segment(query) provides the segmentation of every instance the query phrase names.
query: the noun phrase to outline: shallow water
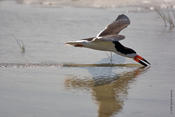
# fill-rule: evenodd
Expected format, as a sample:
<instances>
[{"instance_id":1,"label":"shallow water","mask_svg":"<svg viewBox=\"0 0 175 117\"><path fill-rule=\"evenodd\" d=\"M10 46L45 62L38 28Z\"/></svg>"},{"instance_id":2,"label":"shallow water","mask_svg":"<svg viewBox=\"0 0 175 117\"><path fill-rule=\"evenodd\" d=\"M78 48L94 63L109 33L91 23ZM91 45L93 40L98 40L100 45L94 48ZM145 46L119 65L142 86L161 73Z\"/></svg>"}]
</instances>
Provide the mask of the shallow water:
<instances>
[{"instance_id":1,"label":"shallow water","mask_svg":"<svg viewBox=\"0 0 175 117\"><path fill-rule=\"evenodd\" d=\"M174 4L175 6L175 1L173 0L116 0L118 1L114 0L14 0L18 2L18 3L25 4L37 4L51 7L60 6L67 6L84 7L95 7L99 8L103 7L103 8L105 7L110 8L114 7L129 6L159 6L163 7L167 5L171 5L175 7Z\"/></svg>"},{"instance_id":2,"label":"shallow water","mask_svg":"<svg viewBox=\"0 0 175 117\"><path fill-rule=\"evenodd\" d=\"M117 8L113 9L79 8L65 7L49 8L38 6L17 4L14 2L0 2L0 82L0 116L5 117L33 116L34 117L43 116L41 117L55 116L68 117L66 116L85 117L110 117L114 116L121 117L173 117L175 112L174 106L175 100L175 81L174 77L175 65L174 58L175 60L175 34L174 30L169 30L165 28L163 22L154 11L149 11L135 12L135 8ZM128 15L131 20L131 25L120 33L127 37L121 43L136 50L139 54L145 58L151 63L151 67L143 68L139 66L132 60L113 54L112 61L116 66L110 67L110 53L81 48L74 48L70 46L64 45L64 42L94 36L121 13ZM24 44L25 51L20 48L16 40L20 41L19 44ZM103 66L104 64L109 66Z\"/></svg>"}]
</instances>

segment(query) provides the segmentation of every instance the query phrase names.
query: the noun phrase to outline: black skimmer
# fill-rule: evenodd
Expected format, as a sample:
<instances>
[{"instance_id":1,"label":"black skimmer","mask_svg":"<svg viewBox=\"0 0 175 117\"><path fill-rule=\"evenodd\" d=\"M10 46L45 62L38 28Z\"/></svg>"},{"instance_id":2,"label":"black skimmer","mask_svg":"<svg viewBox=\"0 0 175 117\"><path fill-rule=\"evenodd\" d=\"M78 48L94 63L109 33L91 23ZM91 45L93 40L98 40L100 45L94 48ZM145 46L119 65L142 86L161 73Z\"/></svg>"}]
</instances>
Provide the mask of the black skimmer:
<instances>
[{"instance_id":1,"label":"black skimmer","mask_svg":"<svg viewBox=\"0 0 175 117\"><path fill-rule=\"evenodd\" d=\"M126 15L122 14L118 16L117 19L110 24L102 31L95 37L94 37L83 39L76 41L70 41L65 43L68 44L72 45L76 47L83 47L97 50L106 51L114 52L115 53L125 57L132 58L137 62L145 66L151 65L150 64L150 63L142 57L137 54L136 51L130 48L123 46L119 41L124 39L126 37L124 36L119 34L120 31L125 28L130 24L130 20L129 19Z\"/></svg>"}]
</instances>

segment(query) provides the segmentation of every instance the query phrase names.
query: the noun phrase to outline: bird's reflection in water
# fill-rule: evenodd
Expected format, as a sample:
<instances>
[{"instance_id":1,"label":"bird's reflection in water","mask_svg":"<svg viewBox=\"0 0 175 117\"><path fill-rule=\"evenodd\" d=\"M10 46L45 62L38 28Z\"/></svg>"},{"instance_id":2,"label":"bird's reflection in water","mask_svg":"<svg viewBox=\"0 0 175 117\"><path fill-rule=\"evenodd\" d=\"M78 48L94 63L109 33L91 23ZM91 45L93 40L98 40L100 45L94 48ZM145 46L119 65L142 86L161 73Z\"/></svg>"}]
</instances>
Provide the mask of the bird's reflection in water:
<instances>
[{"instance_id":1,"label":"bird's reflection in water","mask_svg":"<svg viewBox=\"0 0 175 117\"><path fill-rule=\"evenodd\" d=\"M127 94L128 85L133 82L136 77L141 74L145 72L148 68L138 68L132 71L114 75L107 78L106 78L107 76L106 75L103 79L103 76L96 78L98 77L92 79L88 78L86 80L84 79L79 78L75 76L74 77L70 77L65 80L65 87L70 88L77 89L89 89L92 95L93 95L93 99L95 100L98 105L98 117L110 117L115 114L116 114L121 111L123 106L124 100L126 98Z\"/></svg>"}]
</instances>

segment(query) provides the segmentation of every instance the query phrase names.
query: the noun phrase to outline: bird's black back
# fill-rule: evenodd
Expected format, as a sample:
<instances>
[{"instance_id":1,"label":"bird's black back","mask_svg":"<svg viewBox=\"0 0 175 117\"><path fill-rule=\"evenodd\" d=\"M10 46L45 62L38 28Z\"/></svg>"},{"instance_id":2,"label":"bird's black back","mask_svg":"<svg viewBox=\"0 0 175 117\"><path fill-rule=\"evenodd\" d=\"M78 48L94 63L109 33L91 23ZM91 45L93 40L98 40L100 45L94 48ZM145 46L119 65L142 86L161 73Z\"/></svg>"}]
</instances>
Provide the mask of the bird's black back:
<instances>
[{"instance_id":1,"label":"bird's black back","mask_svg":"<svg viewBox=\"0 0 175 117\"><path fill-rule=\"evenodd\" d=\"M124 46L119 42L117 41L113 41L113 42L115 45L116 50L121 53L126 54L124 55L136 53L133 49L128 48Z\"/></svg>"}]
</instances>

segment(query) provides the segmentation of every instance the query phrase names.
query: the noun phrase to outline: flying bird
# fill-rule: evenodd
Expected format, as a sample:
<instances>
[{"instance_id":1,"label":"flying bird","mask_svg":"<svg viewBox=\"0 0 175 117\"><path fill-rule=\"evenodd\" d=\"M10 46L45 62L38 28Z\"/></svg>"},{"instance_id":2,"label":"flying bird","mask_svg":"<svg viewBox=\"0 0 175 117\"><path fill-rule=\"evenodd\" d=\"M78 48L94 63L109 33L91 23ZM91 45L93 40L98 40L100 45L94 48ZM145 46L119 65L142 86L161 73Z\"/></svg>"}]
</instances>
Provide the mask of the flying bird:
<instances>
[{"instance_id":1,"label":"flying bird","mask_svg":"<svg viewBox=\"0 0 175 117\"><path fill-rule=\"evenodd\" d=\"M65 43L71 45L72 45L75 47L83 47L98 50L104 51L108 51L113 52L122 56L134 59L137 62L145 66L151 65L150 64L150 63L142 57L136 53L136 51L130 48L126 47L119 42L119 41L124 39L126 37L123 35L119 35L120 31L127 27L130 23L130 21L128 17L126 15L122 14L118 16L115 21L114 21L110 24L102 31L95 37L88 38L75 41L69 41Z\"/></svg>"}]
</instances>

